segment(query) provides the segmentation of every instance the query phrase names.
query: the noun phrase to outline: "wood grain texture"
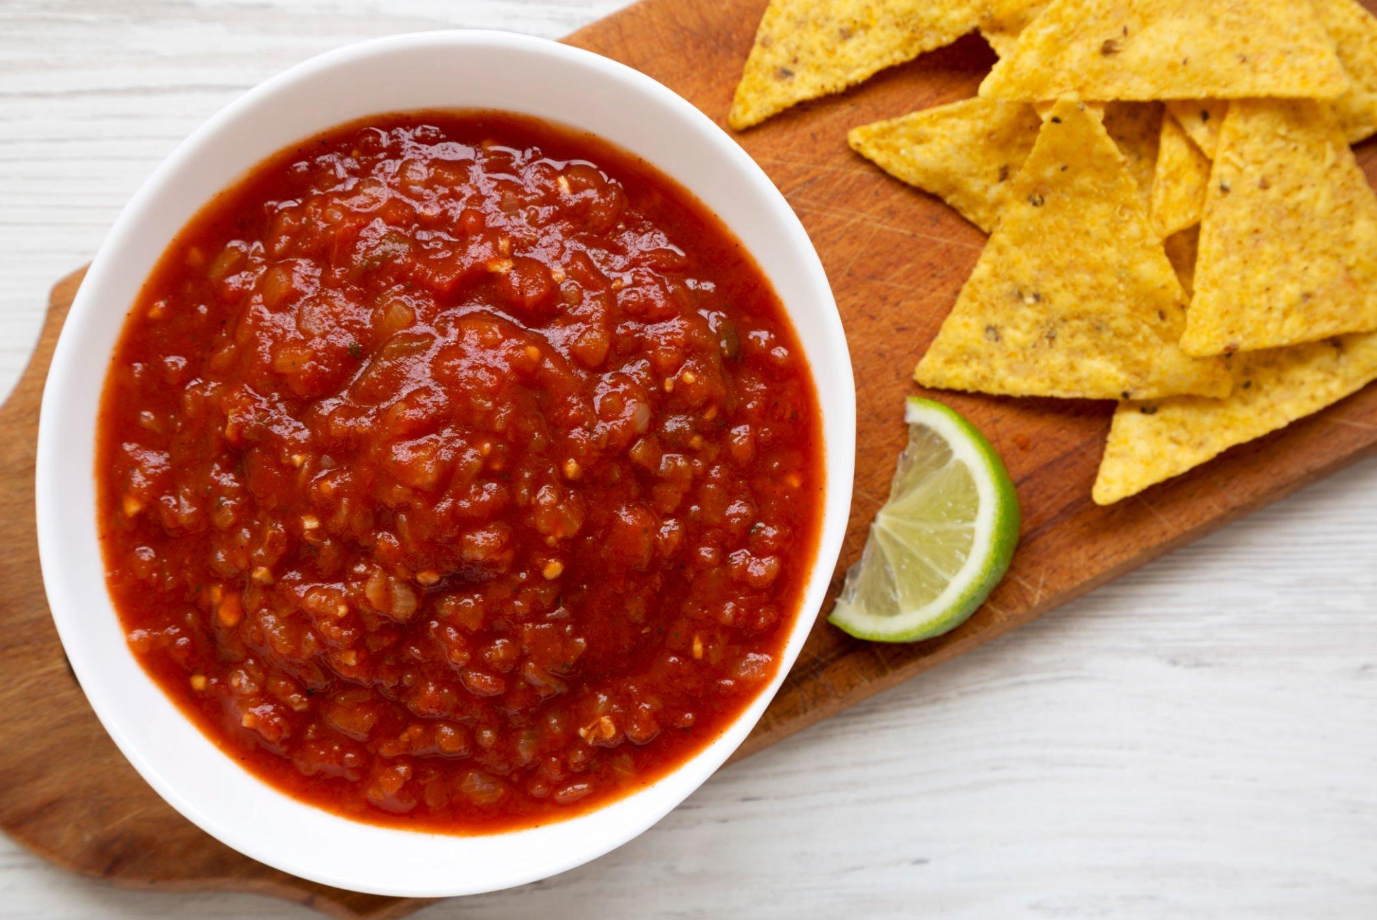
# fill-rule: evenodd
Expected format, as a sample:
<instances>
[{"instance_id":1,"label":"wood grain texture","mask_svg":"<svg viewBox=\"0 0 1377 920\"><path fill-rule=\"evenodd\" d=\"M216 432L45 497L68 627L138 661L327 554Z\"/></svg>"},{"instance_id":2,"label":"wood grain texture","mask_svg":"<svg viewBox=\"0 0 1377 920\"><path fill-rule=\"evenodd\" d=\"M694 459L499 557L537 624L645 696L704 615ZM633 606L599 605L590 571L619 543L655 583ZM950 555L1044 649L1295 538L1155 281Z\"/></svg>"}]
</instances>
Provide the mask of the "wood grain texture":
<instances>
[{"instance_id":1,"label":"wood grain texture","mask_svg":"<svg viewBox=\"0 0 1377 920\"><path fill-rule=\"evenodd\" d=\"M859 468L857 521L868 519L884 489L903 430L897 427L897 394L906 391L906 372L923 341L931 335L978 251L981 238L934 202L882 178L842 150L827 150L849 125L968 94L984 68L984 47L972 41L941 55L949 59L932 67L931 58L887 75L874 86L784 117L744 139L804 217L837 286L857 362L863 422L860 441L885 460ZM1122 557L1099 545L1086 554L1085 543L1111 532L1107 522L1084 521L1085 496L1098 455L1097 432L1108 418L1103 408L1068 413L1063 406L973 400L960 406L982 421L1009 458L1022 492L1049 482L1057 510L1030 521L1029 537L1048 553L1070 549L1063 566L1108 578L1142 559ZM821 632L753 745L758 747L876 689L961 652L1045 610L1057 600L1056 582L1036 582L1027 576L1046 568L1022 566L1025 585L1002 606L1005 590L976 625L913 656L853 648ZM1332 440L1321 426L1317 448L1305 463L1293 463L1297 448L1284 445L1295 433L1260 444L1252 461L1232 459L1221 476L1158 508L1165 519L1145 529L1139 518L1156 516L1141 509L1135 532L1157 540L1152 549L1165 548L1269 496L1279 471L1286 486L1329 469L1338 451L1358 451L1369 443L1362 438ZM673 71L655 72L658 58L688 51L687 60L717 61L744 54L745 46L713 49L722 43L720 12L751 20L759 5L741 4L729 9L674 9L672 19L620 20L603 27L651 58L632 62L680 90L712 114L720 115L730 94L730 66L696 89L674 82L685 79L682 60ZM160 831L144 838L129 829L147 812L137 809L131 817L116 812L88 815L83 828L98 827L125 841L111 869L142 868L140 854L177 853L184 838ZM252 890L274 891L280 881L197 859L184 859L201 876ZM65 735L109 748L108 760L93 752L83 775L133 774L96 726L95 735ZM1345 403L1329 414L1328 427L1372 432L1370 403L1355 415ZM31 435L26 462L22 436L6 444L0 483L14 483L11 473L33 463ZM1206 524L1188 512L1200 497L1228 493L1231 482L1248 488L1230 504L1207 507ZM41 780L37 766L2 761L4 775ZM6 586L25 576L22 547L11 553L17 567L1 571ZM1048 533L1080 520L1080 530L1066 542L1048 541ZM1276 467L1268 477L1248 476L1247 463ZM1020 450L1018 434L1036 431L1038 442ZM845 249L845 245L883 250L875 259ZM67 804L47 801L34 814L51 814ZM593 43L609 39L597 28L578 40ZM56 667L34 677L47 692ZM364 912L402 909L389 905L346 907ZM15 490L28 505L21 513L32 516L30 492ZM883 358L860 360L861 348L871 348ZM142 789L155 807L168 810L150 791ZM26 654L42 650L39 643L23 646ZM320 906L336 904L325 891ZM1090 587L1083 579L1072 590Z\"/></svg>"}]
</instances>

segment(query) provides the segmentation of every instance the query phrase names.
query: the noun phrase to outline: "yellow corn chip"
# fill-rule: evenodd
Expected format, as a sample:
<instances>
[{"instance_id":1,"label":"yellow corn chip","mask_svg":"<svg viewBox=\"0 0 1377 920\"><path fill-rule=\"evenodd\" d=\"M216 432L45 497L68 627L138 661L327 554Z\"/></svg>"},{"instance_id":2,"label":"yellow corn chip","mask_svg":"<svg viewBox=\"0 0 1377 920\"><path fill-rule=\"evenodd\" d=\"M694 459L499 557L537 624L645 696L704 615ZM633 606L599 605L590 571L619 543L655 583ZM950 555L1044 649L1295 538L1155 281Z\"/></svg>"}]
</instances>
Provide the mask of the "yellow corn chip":
<instances>
[{"instance_id":1,"label":"yellow corn chip","mask_svg":"<svg viewBox=\"0 0 1377 920\"><path fill-rule=\"evenodd\" d=\"M1150 230L1144 203L1115 145L1094 113L1075 100L1061 100L1041 127L1033 152L1013 182L1003 214L954 307L916 371L917 381L927 386L1023 396L1035 395L1074 398L1150 398L1171 394L1225 395L1232 383L1221 359L1198 361L1184 355L1176 344L1185 321L1184 295L1159 239Z\"/></svg>"},{"instance_id":2,"label":"yellow corn chip","mask_svg":"<svg viewBox=\"0 0 1377 920\"><path fill-rule=\"evenodd\" d=\"M1179 279L1188 301L1193 297L1195 264L1198 252L1199 224L1173 234L1164 240L1164 246L1167 256Z\"/></svg>"},{"instance_id":3,"label":"yellow corn chip","mask_svg":"<svg viewBox=\"0 0 1377 920\"><path fill-rule=\"evenodd\" d=\"M999 58L1003 58L1013 49L1019 35L1046 7L1048 0L987 0L986 8L982 13L979 24L979 30Z\"/></svg>"},{"instance_id":4,"label":"yellow corn chip","mask_svg":"<svg viewBox=\"0 0 1377 920\"><path fill-rule=\"evenodd\" d=\"M1166 103L1168 110L1204 155L1209 159L1213 159L1217 147L1220 127L1227 112L1228 102L1224 100L1173 100Z\"/></svg>"},{"instance_id":5,"label":"yellow corn chip","mask_svg":"<svg viewBox=\"0 0 1377 920\"><path fill-rule=\"evenodd\" d=\"M1348 82L1329 38L1309 5L1291 0L1053 0L1046 10L1024 30L1010 55L999 60L980 88L981 97L1034 101L1076 93L1085 99L1120 100L1232 98L1255 96L1334 98L1348 90Z\"/></svg>"},{"instance_id":6,"label":"yellow corn chip","mask_svg":"<svg viewBox=\"0 0 1377 920\"><path fill-rule=\"evenodd\" d=\"M764 13L727 120L734 129L743 130L801 101L839 92L882 70L949 43L976 28L982 7L980 0L772 0Z\"/></svg>"},{"instance_id":7,"label":"yellow corn chip","mask_svg":"<svg viewBox=\"0 0 1377 920\"><path fill-rule=\"evenodd\" d=\"M1338 58L1352 80L1352 89L1335 101L1335 113L1350 143L1356 144L1377 132L1377 18L1355 0L1311 0L1324 26L1336 43Z\"/></svg>"},{"instance_id":8,"label":"yellow corn chip","mask_svg":"<svg viewBox=\"0 0 1377 920\"><path fill-rule=\"evenodd\" d=\"M1101 506L1115 502L1210 460L1228 448L1262 436L1321 409L1358 390L1377 377L1377 335L1364 333L1284 348L1237 354L1229 359L1235 387L1226 399L1177 397L1155 401L1122 403L1116 412L1092 496Z\"/></svg>"},{"instance_id":9,"label":"yellow corn chip","mask_svg":"<svg viewBox=\"0 0 1377 920\"><path fill-rule=\"evenodd\" d=\"M1210 176L1211 163L1189 138L1173 116L1162 119L1159 151L1152 186L1150 211L1153 228L1164 239L1199 222Z\"/></svg>"},{"instance_id":10,"label":"yellow corn chip","mask_svg":"<svg viewBox=\"0 0 1377 920\"><path fill-rule=\"evenodd\" d=\"M970 99L851 129L848 135L849 146L897 178L942 198L974 224L989 233L996 222L1010 181L1018 172L1032 149L1040 122L1030 105Z\"/></svg>"},{"instance_id":11,"label":"yellow corn chip","mask_svg":"<svg viewBox=\"0 0 1377 920\"><path fill-rule=\"evenodd\" d=\"M1189 354L1202 355L1271 348L1342 334L1377 330L1377 200L1326 104L1305 100L1240 100L1232 103L1224 123L1204 208L1194 295L1181 347Z\"/></svg>"}]
</instances>

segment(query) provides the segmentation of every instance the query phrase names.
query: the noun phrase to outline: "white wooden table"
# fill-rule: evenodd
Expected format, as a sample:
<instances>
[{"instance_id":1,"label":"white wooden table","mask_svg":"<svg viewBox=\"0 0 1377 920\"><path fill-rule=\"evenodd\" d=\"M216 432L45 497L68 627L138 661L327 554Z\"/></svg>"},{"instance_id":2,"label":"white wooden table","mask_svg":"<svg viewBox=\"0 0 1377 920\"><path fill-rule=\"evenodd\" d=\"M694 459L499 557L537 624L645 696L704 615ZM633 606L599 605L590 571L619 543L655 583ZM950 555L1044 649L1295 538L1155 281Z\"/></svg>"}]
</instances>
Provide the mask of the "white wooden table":
<instances>
[{"instance_id":1,"label":"white wooden table","mask_svg":"<svg viewBox=\"0 0 1377 920\"><path fill-rule=\"evenodd\" d=\"M779 917L1110 918L1371 918L1377 915L1377 463L1367 462L1143 570L1007 638L724 771L657 827L609 857L540 885L431 907L425 918ZM302 58L353 40L395 32L457 26L496 27L556 37L619 7L623 0L105 0L0 0L0 392L7 392L28 353L51 280L87 261L125 200L173 144L239 92ZM9 918L310 917L307 910L252 896L148 894L118 891L64 874L0 836L0 916Z\"/></svg>"}]
</instances>

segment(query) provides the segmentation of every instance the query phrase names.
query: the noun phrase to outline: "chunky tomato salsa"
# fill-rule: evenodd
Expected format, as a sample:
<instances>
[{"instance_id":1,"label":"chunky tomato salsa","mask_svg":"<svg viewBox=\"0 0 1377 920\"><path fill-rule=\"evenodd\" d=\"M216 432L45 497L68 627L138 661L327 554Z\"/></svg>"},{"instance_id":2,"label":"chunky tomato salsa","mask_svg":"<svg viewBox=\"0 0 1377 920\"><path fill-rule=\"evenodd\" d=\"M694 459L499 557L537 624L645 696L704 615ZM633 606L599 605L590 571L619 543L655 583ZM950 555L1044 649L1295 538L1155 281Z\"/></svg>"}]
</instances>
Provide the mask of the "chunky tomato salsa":
<instances>
[{"instance_id":1,"label":"chunky tomato salsa","mask_svg":"<svg viewBox=\"0 0 1377 920\"><path fill-rule=\"evenodd\" d=\"M322 134L276 156L212 202L170 245L127 321L105 384L98 450L99 517L110 590L133 650L158 683L220 746L263 780L305 801L362 820L451 832L497 831L552 821L640 788L714 740L772 678L814 557L823 489L819 411L808 365L771 286L731 234L682 188L625 152L540 122L495 113L425 113L382 117Z\"/></svg>"}]
</instances>

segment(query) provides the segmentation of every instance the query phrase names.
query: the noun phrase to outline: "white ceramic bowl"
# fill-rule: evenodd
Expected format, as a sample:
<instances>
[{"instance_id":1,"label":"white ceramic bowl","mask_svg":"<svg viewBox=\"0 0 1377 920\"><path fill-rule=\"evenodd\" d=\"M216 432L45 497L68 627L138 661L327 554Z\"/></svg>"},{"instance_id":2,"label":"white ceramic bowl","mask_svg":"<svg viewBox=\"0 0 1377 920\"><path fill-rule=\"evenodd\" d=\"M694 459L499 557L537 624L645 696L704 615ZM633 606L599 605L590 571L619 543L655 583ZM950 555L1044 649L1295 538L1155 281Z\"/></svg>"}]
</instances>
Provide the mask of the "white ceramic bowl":
<instances>
[{"instance_id":1,"label":"white ceramic bowl","mask_svg":"<svg viewBox=\"0 0 1377 920\"><path fill-rule=\"evenodd\" d=\"M843 538L851 495L855 433L855 391L843 330L821 263L795 214L762 171L730 138L690 104L648 77L602 57L544 40L497 32L453 31L396 36L353 45L306 61L257 87L220 112L182 143L144 184L114 225L80 288L55 352L43 397L37 460L37 523L43 574L51 608L67 654L97 715L134 768L178 811L222 842L277 869L340 888L390 895L447 896L501 889L553 875L607 852L645 830L695 790L747 736L794 662L822 602ZM203 204L263 159L298 139L370 114L444 107L481 107L525 113L590 131L639 155L695 193L746 244L774 285L807 352L823 413L827 487L821 539L801 610L776 677L724 734L683 765L643 791L576 818L534 829L477 837L421 833L357 823L292 799L246 773L195 728L142 670L128 647L107 593L95 521L94 447L98 402L113 346L142 283L169 242Z\"/></svg>"}]
</instances>

